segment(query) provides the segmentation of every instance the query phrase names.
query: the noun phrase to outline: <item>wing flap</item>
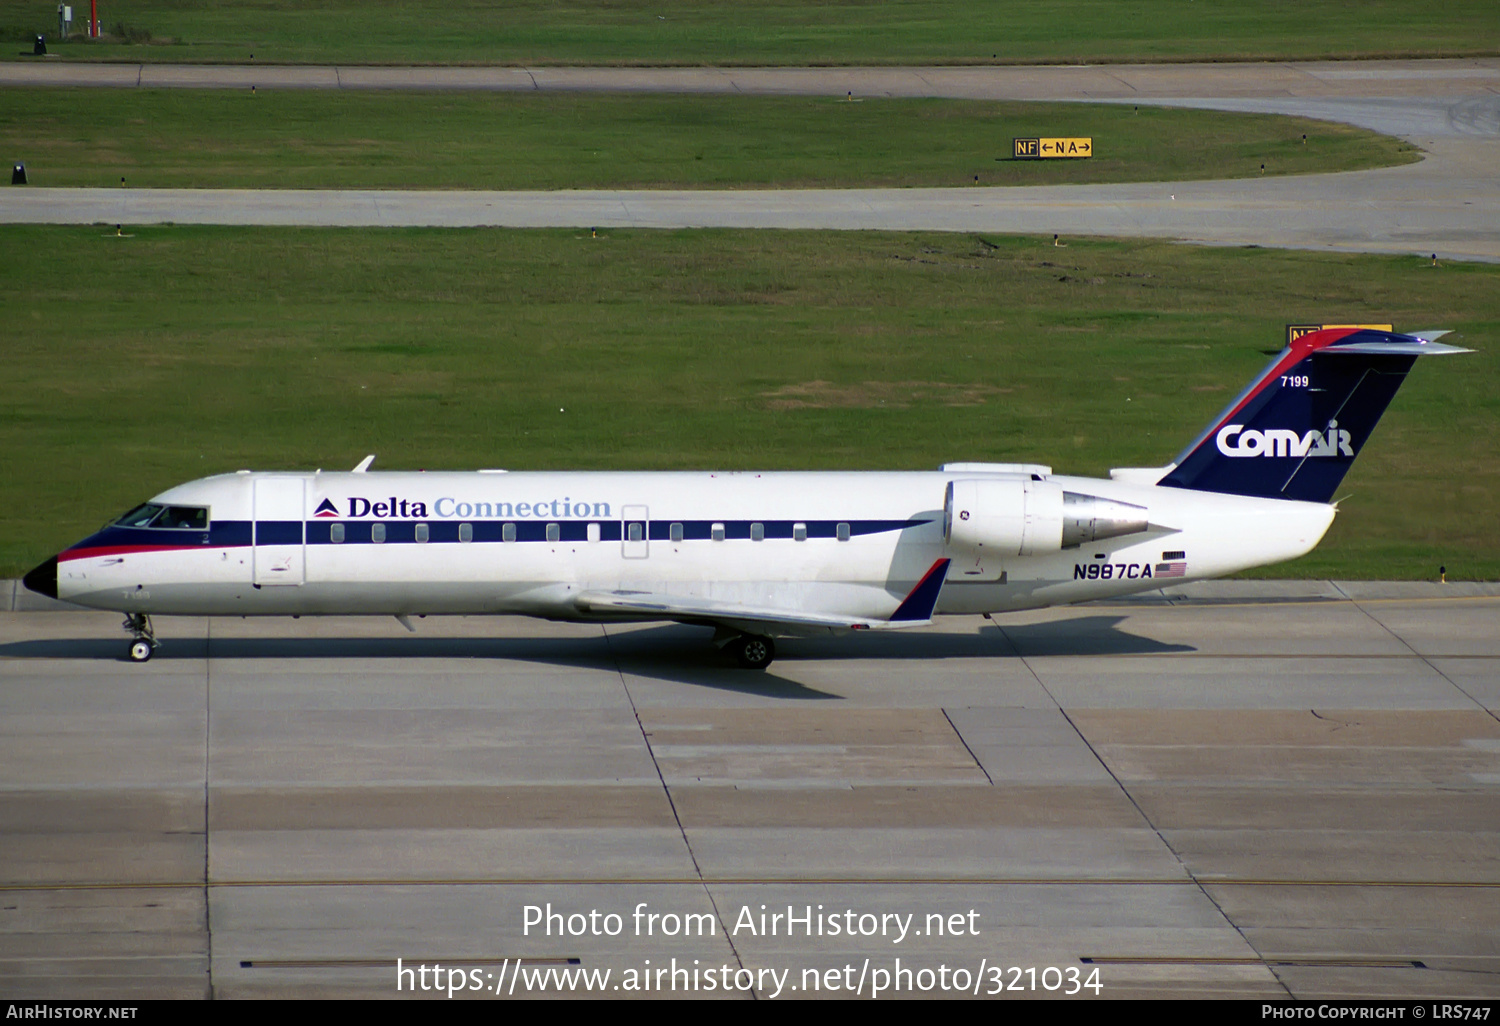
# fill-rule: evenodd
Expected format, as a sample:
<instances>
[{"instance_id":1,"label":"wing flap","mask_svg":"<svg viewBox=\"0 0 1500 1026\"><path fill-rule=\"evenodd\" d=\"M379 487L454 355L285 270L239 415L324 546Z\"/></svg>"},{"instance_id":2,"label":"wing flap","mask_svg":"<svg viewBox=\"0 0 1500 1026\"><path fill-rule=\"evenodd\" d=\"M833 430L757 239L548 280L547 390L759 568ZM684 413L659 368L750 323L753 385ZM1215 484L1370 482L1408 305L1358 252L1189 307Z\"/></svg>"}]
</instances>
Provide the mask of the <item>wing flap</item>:
<instances>
[{"instance_id":1,"label":"wing flap","mask_svg":"<svg viewBox=\"0 0 1500 1026\"><path fill-rule=\"evenodd\" d=\"M752 632L804 632L900 629L931 624L934 607L946 576L949 560L941 558L931 567L889 620L852 615L757 607L694 597L630 591L586 592L580 594L573 600L580 611L597 614L609 614L686 622L721 624Z\"/></svg>"}]
</instances>

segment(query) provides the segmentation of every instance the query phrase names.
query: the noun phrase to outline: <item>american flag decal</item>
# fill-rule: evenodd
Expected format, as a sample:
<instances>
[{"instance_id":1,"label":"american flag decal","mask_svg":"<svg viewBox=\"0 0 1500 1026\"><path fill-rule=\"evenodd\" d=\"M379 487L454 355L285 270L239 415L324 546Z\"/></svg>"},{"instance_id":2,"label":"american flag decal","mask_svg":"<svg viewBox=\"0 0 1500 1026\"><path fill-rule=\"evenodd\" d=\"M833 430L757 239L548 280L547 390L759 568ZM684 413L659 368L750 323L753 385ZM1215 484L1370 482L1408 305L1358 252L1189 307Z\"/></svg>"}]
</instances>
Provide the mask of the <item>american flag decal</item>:
<instances>
[{"instance_id":1,"label":"american flag decal","mask_svg":"<svg viewBox=\"0 0 1500 1026\"><path fill-rule=\"evenodd\" d=\"M1176 561L1174 562L1165 562L1156 564L1154 571L1154 577L1180 577L1185 576L1186 568L1186 561Z\"/></svg>"}]
</instances>

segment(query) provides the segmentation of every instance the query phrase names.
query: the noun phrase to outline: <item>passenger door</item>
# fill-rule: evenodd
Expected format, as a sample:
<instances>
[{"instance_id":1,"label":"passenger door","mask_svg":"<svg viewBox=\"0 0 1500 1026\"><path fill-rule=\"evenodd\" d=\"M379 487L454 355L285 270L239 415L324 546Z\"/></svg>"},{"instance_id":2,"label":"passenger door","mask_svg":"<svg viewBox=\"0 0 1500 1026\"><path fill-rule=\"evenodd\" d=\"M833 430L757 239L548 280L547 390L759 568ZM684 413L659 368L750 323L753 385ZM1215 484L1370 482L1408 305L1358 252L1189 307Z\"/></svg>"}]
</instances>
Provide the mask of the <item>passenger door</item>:
<instances>
[{"instance_id":1,"label":"passenger door","mask_svg":"<svg viewBox=\"0 0 1500 1026\"><path fill-rule=\"evenodd\" d=\"M646 558L649 553L649 526L648 507L641 505L625 505L622 510L622 557L627 558Z\"/></svg>"},{"instance_id":2,"label":"passenger door","mask_svg":"<svg viewBox=\"0 0 1500 1026\"><path fill-rule=\"evenodd\" d=\"M257 585L302 585L305 581L305 546L304 542L305 480L300 477L267 477L255 479L253 505L254 531L253 582Z\"/></svg>"}]
</instances>

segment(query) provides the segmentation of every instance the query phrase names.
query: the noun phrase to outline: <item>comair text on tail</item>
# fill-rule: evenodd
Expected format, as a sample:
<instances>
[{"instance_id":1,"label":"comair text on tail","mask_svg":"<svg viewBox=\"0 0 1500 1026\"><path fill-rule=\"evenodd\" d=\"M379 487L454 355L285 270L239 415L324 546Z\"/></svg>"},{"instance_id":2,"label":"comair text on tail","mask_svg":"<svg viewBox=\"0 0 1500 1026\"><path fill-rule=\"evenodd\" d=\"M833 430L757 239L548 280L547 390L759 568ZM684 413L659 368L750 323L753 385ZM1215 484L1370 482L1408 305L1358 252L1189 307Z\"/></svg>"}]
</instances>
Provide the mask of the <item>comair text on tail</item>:
<instances>
[{"instance_id":1,"label":"comair text on tail","mask_svg":"<svg viewBox=\"0 0 1500 1026\"><path fill-rule=\"evenodd\" d=\"M145 661L158 649L151 615L386 615L415 630L411 617L432 614L514 614L593 623L671 621L703 626L746 667L763 668L775 657L774 638L920 628L942 614L989 614L1118 596L1296 558L1315 547L1334 519L1333 494L1418 355L1465 352L1433 341L1440 335L1328 329L1298 338L1167 468L1113 470L1109 479L1069 477L1040 464L952 463L929 472L389 472L372 470L373 455L348 472L231 472L170 488L32 570L23 581L33 591L91 607L125 612L132 660Z\"/></svg>"}]
</instances>

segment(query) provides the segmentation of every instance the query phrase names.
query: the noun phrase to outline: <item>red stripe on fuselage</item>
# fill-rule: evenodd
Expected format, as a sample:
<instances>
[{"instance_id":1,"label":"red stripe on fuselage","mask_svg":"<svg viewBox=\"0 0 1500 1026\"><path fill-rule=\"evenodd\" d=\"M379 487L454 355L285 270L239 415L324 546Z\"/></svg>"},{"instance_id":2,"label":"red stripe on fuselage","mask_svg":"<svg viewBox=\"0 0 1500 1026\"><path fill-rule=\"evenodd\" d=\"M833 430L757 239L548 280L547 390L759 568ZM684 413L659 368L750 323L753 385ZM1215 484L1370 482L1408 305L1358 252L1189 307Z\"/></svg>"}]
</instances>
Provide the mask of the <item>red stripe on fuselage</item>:
<instances>
[{"instance_id":1,"label":"red stripe on fuselage","mask_svg":"<svg viewBox=\"0 0 1500 1026\"><path fill-rule=\"evenodd\" d=\"M59 563L80 559L117 555L167 551L207 550L224 547L206 546L201 545L137 545L103 546L84 548L77 548L66 550L57 556Z\"/></svg>"}]
</instances>

